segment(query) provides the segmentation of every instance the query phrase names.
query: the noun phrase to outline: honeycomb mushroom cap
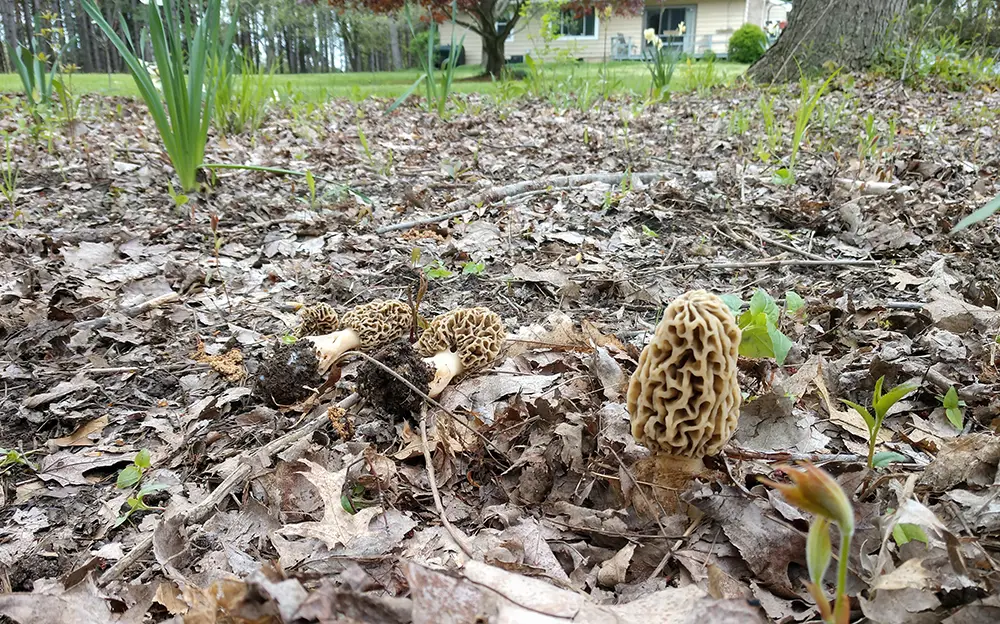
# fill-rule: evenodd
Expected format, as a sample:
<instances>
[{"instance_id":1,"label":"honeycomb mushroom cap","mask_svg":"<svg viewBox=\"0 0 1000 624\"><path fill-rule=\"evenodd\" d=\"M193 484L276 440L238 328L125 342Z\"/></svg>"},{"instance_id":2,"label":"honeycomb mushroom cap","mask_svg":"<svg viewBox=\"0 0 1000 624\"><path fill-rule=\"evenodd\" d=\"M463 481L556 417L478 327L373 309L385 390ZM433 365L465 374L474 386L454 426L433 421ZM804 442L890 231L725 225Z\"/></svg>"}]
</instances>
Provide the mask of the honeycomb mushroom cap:
<instances>
[{"instance_id":1,"label":"honeycomb mushroom cap","mask_svg":"<svg viewBox=\"0 0 1000 624\"><path fill-rule=\"evenodd\" d=\"M435 317L421 335L414 347L423 357L432 357L436 354L449 350L455 352L461 361L464 371L471 372L484 368L491 364L499 354L506 336L506 331L499 315L483 307L457 309Z\"/></svg>"},{"instance_id":2,"label":"honeycomb mushroom cap","mask_svg":"<svg viewBox=\"0 0 1000 624\"><path fill-rule=\"evenodd\" d=\"M309 335L319 335L331 333L338 330L340 326L339 316L334 308L326 303L319 303L314 305L305 307L300 310L300 323L293 334L298 337L303 337Z\"/></svg>"},{"instance_id":3,"label":"honeycomb mushroom cap","mask_svg":"<svg viewBox=\"0 0 1000 624\"><path fill-rule=\"evenodd\" d=\"M343 315L339 321L342 328L355 330L360 340L360 347L364 350L371 350L406 335L411 328L413 316L411 308L406 304L396 300L377 300L358 306Z\"/></svg>"},{"instance_id":4,"label":"honeycomb mushroom cap","mask_svg":"<svg viewBox=\"0 0 1000 624\"><path fill-rule=\"evenodd\" d=\"M742 335L735 318L721 299L702 290L684 293L668 306L649 343L641 353L637 369L630 379L626 403L631 417L632 433L636 440L654 452L695 458L718 453L736 429L741 400L737 376L738 348Z\"/></svg>"}]
</instances>

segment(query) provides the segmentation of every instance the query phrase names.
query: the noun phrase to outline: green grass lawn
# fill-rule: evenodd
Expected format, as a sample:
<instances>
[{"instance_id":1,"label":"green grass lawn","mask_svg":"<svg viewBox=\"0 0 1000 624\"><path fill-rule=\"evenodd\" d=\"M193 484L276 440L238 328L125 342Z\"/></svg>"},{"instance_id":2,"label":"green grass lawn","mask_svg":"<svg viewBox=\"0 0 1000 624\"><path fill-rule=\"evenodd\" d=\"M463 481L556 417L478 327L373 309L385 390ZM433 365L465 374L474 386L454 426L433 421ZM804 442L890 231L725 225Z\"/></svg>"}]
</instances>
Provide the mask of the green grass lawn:
<instances>
[{"instance_id":1,"label":"green grass lawn","mask_svg":"<svg viewBox=\"0 0 1000 624\"><path fill-rule=\"evenodd\" d=\"M376 72L276 75L273 83L279 91L290 89L309 101L322 101L336 96L358 100L371 96L394 98L402 94L421 73L416 70L395 72ZM139 97L130 74L77 74L72 77L73 86L78 90L94 93ZM645 93L649 87L649 74L642 62L608 62L608 78L619 92ZM543 66L545 79L563 83L573 80L597 84L601 79L602 63L550 63ZM492 93L498 89L498 85L488 80L467 80L481 73L480 66L462 66L457 71L453 91L465 93L473 92ZM681 63L677 67L671 87L680 91L691 87L689 76L705 65L699 62L688 65ZM715 62L715 70L722 80L728 80L742 73L748 66L734 63ZM0 92L19 92L23 89L16 74L0 74ZM525 69L520 65L513 65L511 69Z\"/></svg>"}]
</instances>

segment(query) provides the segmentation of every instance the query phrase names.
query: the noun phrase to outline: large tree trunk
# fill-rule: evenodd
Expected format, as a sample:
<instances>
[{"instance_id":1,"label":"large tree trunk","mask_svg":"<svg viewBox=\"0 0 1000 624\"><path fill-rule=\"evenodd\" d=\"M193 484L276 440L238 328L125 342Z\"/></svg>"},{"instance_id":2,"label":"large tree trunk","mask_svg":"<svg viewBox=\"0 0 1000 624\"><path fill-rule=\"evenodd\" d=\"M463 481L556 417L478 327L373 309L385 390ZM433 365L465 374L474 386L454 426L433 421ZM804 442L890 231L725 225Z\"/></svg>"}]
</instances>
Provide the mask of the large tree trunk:
<instances>
[{"instance_id":1,"label":"large tree trunk","mask_svg":"<svg viewBox=\"0 0 1000 624\"><path fill-rule=\"evenodd\" d=\"M882 46L904 26L907 0L796 0L789 16L788 26L767 53L748 70L748 75L761 82L782 82L798 79L800 72L812 72L821 68L824 63L831 61L850 70L863 70L873 62Z\"/></svg>"},{"instance_id":2,"label":"large tree trunk","mask_svg":"<svg viewBox=\"0 0 1000 624\"><path fill-rule=\"evenodd\" d=\"M478 32L481 36L483 57L486 65L485 69L488 74L496 78L500 78L505 62L505 42L509 35L514 29L519 19L519 14L515 13L502 30L498 31L495 23L492 19L492 11L480 15ZM491 21L485 22L482 15L490 16Z\"/></svg>"}]
</instances>

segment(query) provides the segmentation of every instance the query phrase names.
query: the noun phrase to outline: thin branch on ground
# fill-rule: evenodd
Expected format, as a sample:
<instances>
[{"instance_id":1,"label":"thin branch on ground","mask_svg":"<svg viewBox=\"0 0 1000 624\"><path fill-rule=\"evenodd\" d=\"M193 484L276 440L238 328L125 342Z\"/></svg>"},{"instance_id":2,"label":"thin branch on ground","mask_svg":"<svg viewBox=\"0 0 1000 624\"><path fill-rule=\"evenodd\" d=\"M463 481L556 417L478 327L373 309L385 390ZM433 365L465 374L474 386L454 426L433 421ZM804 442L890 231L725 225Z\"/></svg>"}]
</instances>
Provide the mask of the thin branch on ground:
<instances>
[{"instance_id":1,"label":"thin branch on ground","mask_svg":"<svg viewBox=\"0 0 1000 624\"><path fill-rule=\"evenodd\" d=\"M430 487L436 510L443 525L455 543L468 558L474 559L471 548L467 542L468 538L452 525L445 512L438 488L426 429L426 406L421 410L420 421L420 430L423 453Z\"/></svg>"},{"instance_id":2,"label":"thin branch on ground","mask_svg":"<svg viewBox=\"0 0 1000 624\"><path fill-rule=\"evenodd\" d=\"M858 462L867 460L864 456L853 454L809 454L785 452L763 452L731 446L727 446L722 452L728 457L740 460L759 460L777 462L800 461L809 461L815 463L840 462Z\"/></svg>"},{"instance_id":3,"label":"thin branch on ground","mask_svg":"<svg viewBox=\"0 0 1000 624\"><path fill-rule=\"evenodd\" d=\"M766 237L759 233L748 227L744 227L745 231L763 242L779 248L802 256L817 261L827 261L828 259L813 253L799 249L792 245Z\"/></svg>"},{"instance_id":4,"label":"thin branch on ground","mask_svg":"<svg viewBox=\"0 0 1000 624\"><path fill-rule=\"evenodd\" d=\"M564 176L559 176L536 179L503 186L490 188L463 199L452 201L444 207L448 210L442 214L382 227L375 231L380 234L417 227L460 216L479 206L484 206L525 193L546 189L550 187L576 187L591 183L620 184L627 173L595 173ZM668 177L666 173L647 173L631 174L632 183L638 182L645 184Z\"/></svg>"},{"instance_id":5,"label":"thin branch on ground","mask_svg":"<svg viewBox=\"0 0 1000 624\"><path fill-rule=\"evenodd\" d=\"M664 267L664 270L678 270L701 269L717 270L768 267L787 266L878 266L880 262L873 260L856 260L846 259L824 260L802 260L783 259L774 260L739 262L713 263L688 263Z\"/></svg>"},{"instance_id":6,"label":"thin branch on ground","mask_svg":"<svg viewBox=\"0 0 1000 624\"><path fill-rule=\"evenodd\" d=\"M178 293L169 293L164 295L158 296L139 304L120 310L119 313L130 318L135 317L148 311L161 306L178 301L180 297ZM114 316L105 316L99 318L78 322L73 326L79 329L99 329L108 325L114 320Z\"/></svg>"}]
</instances>

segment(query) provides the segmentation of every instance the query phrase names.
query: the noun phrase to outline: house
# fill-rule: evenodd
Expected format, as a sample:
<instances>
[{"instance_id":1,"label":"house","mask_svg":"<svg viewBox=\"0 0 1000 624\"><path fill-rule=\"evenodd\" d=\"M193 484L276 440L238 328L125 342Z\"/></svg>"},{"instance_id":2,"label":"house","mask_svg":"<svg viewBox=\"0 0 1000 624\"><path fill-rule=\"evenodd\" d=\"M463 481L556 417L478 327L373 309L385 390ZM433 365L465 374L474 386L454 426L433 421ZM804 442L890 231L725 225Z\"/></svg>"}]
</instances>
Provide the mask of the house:
<instances>
[{"instance_id":1,"label":"house","mask_svg":"<svg viewBox=\"0 0 1000 624\"><path fill-rule=\"evenodd\" d=\"M792 3L778 0L648 0L644 10L640 15L627 16L613 15L610 19L602 20L594 14L579 16L567 10L550 27L558 30L559 36L547 46L551 52L564 52L571 58L587 61L642 59L643 33L646 28L653 28L666 45L695 56L701 56L710 50L720 56L726 56L730 34L747 22L764 27L769 23L785 21ZM546 44L541 36L542 20L538 15L530 15L522 18L505 43L505 57L516 62L528 54L539 56ZM467 64L481 64L483 60L481 38L476 34L458 25L455 29L455 41L465 36L464 45ZM446 44L451 40L452 26L451 21L445 21L440 28L441 41Z\"/></svg>"}]
</instances>

